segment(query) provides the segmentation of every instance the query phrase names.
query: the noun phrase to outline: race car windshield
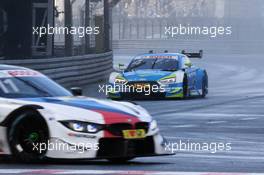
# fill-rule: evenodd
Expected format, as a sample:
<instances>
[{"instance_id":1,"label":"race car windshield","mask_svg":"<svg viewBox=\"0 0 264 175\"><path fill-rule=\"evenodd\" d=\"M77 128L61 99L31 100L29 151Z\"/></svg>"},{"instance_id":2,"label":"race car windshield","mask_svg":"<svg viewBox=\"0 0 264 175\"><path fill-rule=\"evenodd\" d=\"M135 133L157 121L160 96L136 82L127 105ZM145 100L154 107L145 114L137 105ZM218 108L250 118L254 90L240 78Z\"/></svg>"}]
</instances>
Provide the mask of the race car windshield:
<instances>
[{"instance_id":1,"label":"race car windshield","mask_svg":"<svg viewBox=\"0 0 264 175\"><path fill-rule=\"evenodd\" d=\"M73 96L72 95L72 94L65 89L46 77L44 76L40 76L42 77L10 77L0 78L0 96L6 98L30 98L49 97Z\"/></svg>"},{"instance_id":2,"label":"race car windshield","mask_svg":"<svg viewBox=\"0 0 264 175\"><path fill-rule=\"evenodd\" d=\"M170 59L162 58L164 59L154 58L146 58L148 59L143 58L141 59L137 59L133 60L129 66L128 65L127 71L132 71L148 69L152 69L166 71L176 71L178 66L178 61L175 59Z\"/></svg>"}]
</instances>

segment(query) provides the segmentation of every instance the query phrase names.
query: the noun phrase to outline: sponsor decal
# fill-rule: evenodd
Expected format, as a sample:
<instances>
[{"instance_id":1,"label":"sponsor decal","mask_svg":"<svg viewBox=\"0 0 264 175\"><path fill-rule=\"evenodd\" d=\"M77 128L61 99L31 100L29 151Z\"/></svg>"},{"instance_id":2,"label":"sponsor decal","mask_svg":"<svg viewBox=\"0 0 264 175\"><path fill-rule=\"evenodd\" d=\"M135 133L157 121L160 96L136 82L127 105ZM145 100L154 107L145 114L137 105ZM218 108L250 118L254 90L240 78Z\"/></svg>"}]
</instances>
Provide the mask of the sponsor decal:
<instances>
[{"instance_id":1,"label":"sponsor decal","mask_svg":"<svg viewBox=\"0 0 264 175\"><path fill-rule=\"evenodd\" d=\"M14 77L26 77L31 76L29 77L36 76L41 76L41 74L35 71L29 70L10 70L12 71L7 71L9 75L13 76Z\"/></svg>"},{"instance_id":2,"label":"sponsor decal","mask_svg":"<svg viewBox=\"0 0 264 175\"><path fill-rule=\"evenodd\" d=\"M3 70L5 71L0 71L0 78L4 78L17 77L38 77L45 76L35 71L31 70Z\"/></svg>"},{"instance_id":3,"label":"sponsor decal","mask_svg":"<svg viewBox=\"0 0 264 175\"><path fill-rule=\"evenodd\" d=\"M177 56L167 55L150 55L152 56L147 56L141 57L144 59L177 59L178 57Z\"/></svg>"}]
</instances>

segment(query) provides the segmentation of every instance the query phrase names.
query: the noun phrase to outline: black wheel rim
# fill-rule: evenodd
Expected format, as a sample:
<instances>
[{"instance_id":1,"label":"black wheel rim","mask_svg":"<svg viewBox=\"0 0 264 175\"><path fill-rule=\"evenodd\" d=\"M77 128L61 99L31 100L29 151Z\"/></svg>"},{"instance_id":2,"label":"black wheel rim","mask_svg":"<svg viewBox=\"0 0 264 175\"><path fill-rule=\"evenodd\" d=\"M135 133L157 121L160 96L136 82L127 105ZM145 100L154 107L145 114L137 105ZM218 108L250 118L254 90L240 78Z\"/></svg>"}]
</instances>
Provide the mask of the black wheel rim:
<instances>
[{"instance_id":1,"label":"black wheel rim","mask_svg":"<svg viewBox=\"0 0 264 175\"><path fill-rule=\"evenodd\" d=\"M48 141L48 131L46 126L35 117L31 117L29 118L25 118L20 121L17 125L14 131L13 135L14 145L18 152L22 152L28 155L38 157L38 158L46 154L47 150L47 149L40 149L40 147L44 145L45 146L44 148L48 147L47 143Z\"/></svg>"}]
</instances>

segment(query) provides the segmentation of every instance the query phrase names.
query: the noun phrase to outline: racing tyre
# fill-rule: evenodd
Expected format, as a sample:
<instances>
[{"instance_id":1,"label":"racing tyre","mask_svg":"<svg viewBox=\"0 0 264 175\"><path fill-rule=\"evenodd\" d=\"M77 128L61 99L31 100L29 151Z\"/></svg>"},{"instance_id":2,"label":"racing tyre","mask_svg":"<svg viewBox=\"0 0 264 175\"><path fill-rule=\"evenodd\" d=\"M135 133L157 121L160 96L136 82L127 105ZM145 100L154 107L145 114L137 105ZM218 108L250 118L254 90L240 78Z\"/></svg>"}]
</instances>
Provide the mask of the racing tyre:
<instances>
[{"instance_id":1,"label":"racing tyre","mask_svg":"<svg viewBox=\"0 0 264 175\"><path fill-rule=\"evenodd\" d=\"M39 162L44 160L47 150L48 145L49 133L48 127L44 119L37 112L33 111L27 111L29 112L25 112L17 117L13 123L11 124L10 129L8 132L8 139L13 156L17 161L26 162Z\"/></svg>"},{"instance_id":2,"label":"racing tyre","mask_svg":"<svg viewBox=\"0 0 264 175\"><path fill-rule=\"evenodd\" d=\"M189 94L188 90L189 92L188 83L188 79L186 75L184 76L183 85L183 97L184 99L188 98Z\"/></svg>"},{"instance_id":3,"label":"racing tyre","mask_svg":"<svg viewBox=\"0 0 264 175\"><path fill-rule=\"evenodd\" d=\"M201 94L202 98L205 98L208 93L208 77L206 72L205 71L205 75L203 79L202 86L202 96Z\"/></svg>"},{"instance_id":4,"label":"racing tyre","mask_svg":"<svg viewBox=\"0 0 264 175\"><path fill-rule=\"evenodd\" d=\"M135 158L132 157L126 157L122 158L114 158L106 159L112 163L122 163L120 164L125 163L126 163L131 160Z\"/></svg>"},{"instance_id":5,"label":"racing tyre","mask_svg":"<svg viewBox=\"0 0 264 175\"><path fill-rule=\"evenodd\" d=\"M0 158L0 164L3 163L13 163L13 159L14 160L11 156L7 155L1 155Z\"/></svg>"}]
</instances>

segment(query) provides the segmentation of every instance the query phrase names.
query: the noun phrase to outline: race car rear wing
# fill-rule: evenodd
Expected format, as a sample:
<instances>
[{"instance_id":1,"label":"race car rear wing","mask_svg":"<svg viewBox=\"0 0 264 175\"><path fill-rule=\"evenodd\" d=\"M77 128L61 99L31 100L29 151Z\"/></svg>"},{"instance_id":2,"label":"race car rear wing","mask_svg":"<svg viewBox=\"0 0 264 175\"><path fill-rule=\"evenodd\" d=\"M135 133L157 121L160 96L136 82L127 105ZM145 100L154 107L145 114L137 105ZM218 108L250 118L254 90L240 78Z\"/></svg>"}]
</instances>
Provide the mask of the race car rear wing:
<instances>
[{"instance_id":1,"label":"race car rear wing","mask_svg":"<svg viewBox=\"0 0 264 175\"><path fill-rule=\"evenodd\" d=\"M203 56L203 50L200 50L199 53L188 53L184 51L186 50L182 50L182 52L181 53L189 57L190 58L200 58L200 60Z\"/></svg>"}]
</instances>

